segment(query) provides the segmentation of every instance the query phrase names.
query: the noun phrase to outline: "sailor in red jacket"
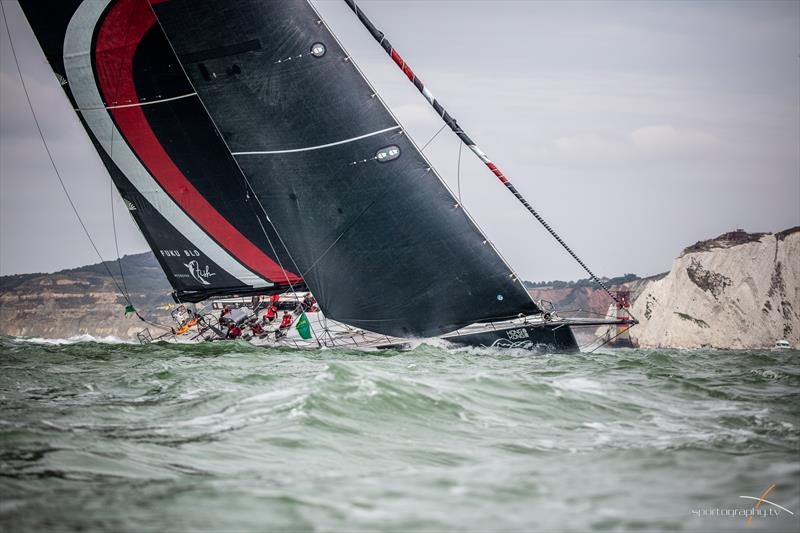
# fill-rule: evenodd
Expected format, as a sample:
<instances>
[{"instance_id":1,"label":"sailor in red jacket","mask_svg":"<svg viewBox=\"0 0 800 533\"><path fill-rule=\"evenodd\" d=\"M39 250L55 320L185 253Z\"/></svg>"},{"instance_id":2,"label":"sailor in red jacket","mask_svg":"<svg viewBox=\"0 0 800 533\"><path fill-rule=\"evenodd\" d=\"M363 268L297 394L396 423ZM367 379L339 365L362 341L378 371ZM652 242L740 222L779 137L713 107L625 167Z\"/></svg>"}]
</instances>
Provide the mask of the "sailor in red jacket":
<instances>
[{"instance_id":1,"label":"sailor in red jacket","mask_svg":"<svg viewBox=\"0 0 800 533\"><path fill-rule=\"evenodd\" d=\"M229 339L235 339L241 336L242 332L240 328L235 324L233 324L229 327L227 335Z\"/></svg>"},{"instance_id":2,"label":"sailor in red jacket","mask_svg":"<svg viewBox=\"0 0 800 533\"><path fill-rule=\"evenodd\" d=\"M276 334L276 339L285 336L294 319L293 315L289 311L285 311L282 317L280 326Z\"/></svg>"},{"instance_id":3,"label":"sailor in red jacket","mask_svg":"<svg viewBox=\"0 0 800 533\"><path fill-rule=\"evenodd\" d=\"M271 323L277 316L278 309L276 305L273 304L268 307L264 316L264 320L267 322Z\"/></svg>"}]
</instances>

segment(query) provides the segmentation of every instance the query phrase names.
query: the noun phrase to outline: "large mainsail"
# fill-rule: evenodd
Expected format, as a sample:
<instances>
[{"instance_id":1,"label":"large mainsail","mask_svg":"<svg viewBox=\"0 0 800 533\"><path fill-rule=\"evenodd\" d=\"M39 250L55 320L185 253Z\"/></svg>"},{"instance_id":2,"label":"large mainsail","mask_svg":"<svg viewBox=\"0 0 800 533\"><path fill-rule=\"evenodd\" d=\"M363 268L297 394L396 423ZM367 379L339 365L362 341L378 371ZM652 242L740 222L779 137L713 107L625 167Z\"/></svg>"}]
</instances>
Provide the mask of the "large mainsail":
<instances>
[{"instance_id":1,"label":"large mainsail","mask_svg":"<svg viewBox=\"0 0 800 533\"><path fill-rule=\"evenodd\" d=\"M365 329L398 336L431 336L451 331L465 324L539 312L525 288L464 211L355 66L307 0L257 1L187 0L151 1L153 8L188 77L258 199L280 235L299 271L328 317Z\"/></svg>"},{"instance_id":2,"label":"large mainsail","mask_svg":"<svg viewBox=\"0 0 800 533\"><path fill-rule=\"evenodd\" d=\"M194 302L216 295L278 292L303 285L272 227L252 200L245 179L183 71L161 29L147 0L78 0L43 3L37 0L21 0L21 5L58 79L134 218L162 266L179 299Z\"/></svg>"}]
</instances>

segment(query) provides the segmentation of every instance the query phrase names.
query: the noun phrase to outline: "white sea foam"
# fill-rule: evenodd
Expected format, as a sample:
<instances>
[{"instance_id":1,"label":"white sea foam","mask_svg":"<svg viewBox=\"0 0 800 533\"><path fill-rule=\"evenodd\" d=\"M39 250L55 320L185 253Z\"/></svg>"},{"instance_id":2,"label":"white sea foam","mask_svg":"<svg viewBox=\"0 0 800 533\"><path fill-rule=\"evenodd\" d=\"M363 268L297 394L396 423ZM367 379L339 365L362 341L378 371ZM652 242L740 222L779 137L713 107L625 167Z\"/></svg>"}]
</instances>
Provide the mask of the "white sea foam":
<instances>
[{"instance_id":1,"label":"white sea foam","mask_svg":"<svg viewBox=\"0 0 800 533\"><path fill-rule=\"evenodd\" d=\"M57 345L65 345L83 343L118 344L137 344L137 342L130 339L124 339L114 336L97 337L87 334L70 336L69 338L61 338L25 337L15 337L13 341L34 344Z\"/></svg>"},{"instance_id":2,"label":"white sea foam","mask_svg":"<svg viewBox=\"0 0 800 533\"><path fill-rule=\"evenodd\" d=\"M575 377L573 378L556 379L550 384L555 388L567 391L578 392L593 393L591 394L605 395L605 389L604 385L596 381L581 377Z\"/></svg>"}]
</instances>

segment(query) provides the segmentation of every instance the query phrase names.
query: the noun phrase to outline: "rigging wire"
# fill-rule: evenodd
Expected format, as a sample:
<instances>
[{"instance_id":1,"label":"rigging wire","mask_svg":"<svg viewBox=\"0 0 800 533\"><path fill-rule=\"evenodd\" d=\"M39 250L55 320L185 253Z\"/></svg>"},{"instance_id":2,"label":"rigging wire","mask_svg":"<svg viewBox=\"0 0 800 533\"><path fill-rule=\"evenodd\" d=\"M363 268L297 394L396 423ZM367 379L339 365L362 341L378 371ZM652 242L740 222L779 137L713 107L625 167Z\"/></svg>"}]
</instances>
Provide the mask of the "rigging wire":
<instances>
[{"instance_id":1,"label":"rigging wire","mask_svg":"<svg viewBox=\"0 0 800 533\"><path fill-rule=\"evenodd\" d=\"M337 346L335 338L332 335L328 326L327 322L327 318L319 311L316 315L317 322L323 332L323 337L326 332L330 341L332 348Z\"/></svg>"},{"instance_id":2,"label":"rigging wire","mask_svg":"<svg viewBox=\"0 0 800 533\"><path fill-rule=\"evenodd\" d=\"M523 205L574 259L607 294L615 303L620 304L619 300L611 291L576 254L544 219L513 186L509 182L505 185Z\"/></svg>"},{"instance_id":3,"label":"rigging wire","mask_svg":"<svg viewBox=\"0 0 800 533\"><path fill-rule=\"evenodd\" d=\"M130 295L125 280L120 258L116 228L114 204L114 197L113 193L114 185L112 178L109 181L109 199L116 256L121 279L125 293L124 295L129 304L131 305ZM113 119L110 124L109 158L113 161L114 158L113 153L114 146L115 124ZM128 35L130 31L133 18L129 16L125 34L125 38L124 42L127 42ZM124 62L120 62L118 66L116 79L119 80L122 73ZM119 89L119 85L117 83L112 101L116 102Z\"/></svg>"},{"instance_id":4,"label":"rigging wire","mask_svg":"<svg viewBox=\"0 0 800 533\"><path fill-rule=\"evenodd\" d=\"M115 278L108 264L103 258L87 227L82 219L59 171L44 135L36 113L33 106L32 101L22 74L21 68L11 34L6 13L1 0L0 3L0 10L2 13L6 30L9 40L10 48L13 56L20 81L38 133L41 139L49 160L64 193L89 242L103 266L119 292L123 297L128 305L133 307L132 303L127 295ZM170 329L162 325L144 319L134 308L134 312L138 318L144 322L159 328Z\"/></svg>"},{"instance_id":5,"label":"rigging wire","mask_svg":"<svg viewBox=\"0 0 800 533\"><path fill-rule=\"evenodd\" d=\"M286 281L289 286L292 293L296 300L299 301L299 298L292 283L289 278L285 268L283 266L280 258L274 247L266 229L257 214L256 219L260 226L280 267L284 274ZM323 345L320 341L315 329L311 324L311 322L305 314L305 310L303 310L300 316L306 316L306 320L309 324L309 328L314 336L315 339L320 347ZM267 219L271 223L260 201L253 190L253 195L256 196L257 201ZM245 176L245 180L252 191L252 188ZM294 261L289 254L289 256L293 263ZM289 253L287 249L287 254Z\"/></svg>"},{"instance_id":6,"label":"rigging wire","mask_svg":"<svg viewBox=\"0 0 800 533\"><path fill-rule=\"evenodd\" d=\"M113 193L115 185L109 174L109 199L115 248L118 268L120 273L121 280L125 291L124 295L129 305L132 305L128 288L125 279L119 252L118 239L116 230L116 226L114 204L114 195ZM113 121L111 122L109 152L109 157L113 162L114 133L115 129Z\"/></svg>"},{"instance_id":7,"label":"rigging wire","mask_svg":"<svg viewBox=\"0 0 800 533\"><path fill-rule=\"evenodd\" d=\"M444 129L447 125L448 124L443 124L435 134L424 144L420 150L421 152L424 151L431 142L436 139L436 138Z\"/></svg>"},{"instance_id":8,"label":"rigging wire","mask_svg":"<svg viewBox=\"0 0 800 533\"><path fill-rule=\"evenodd\" d=\"M638 324L632 324L626 328L618 331L617 334L603 342L600 345L585 353L592 353L609 343L624 333L629 331L633 327ZM587 346L591 346L591 343L588 345Z\"/></svg>"},{"instance_id":9,"label":"rigging wire","mask_svg":"<svg viewBox=\"0 0 800 533\"><path fill-rule=\"evenodd\" d=\"M461 157L463 145L463 141L459 140L459 149L458 153L457 172L457 187L459 204L462 204L461 191L460 170L461 172Z\"/></svg>"},{"instance_id":10,"label":"rigging wire","mask_svg":"<svg viewBox=\"0 0 800 533\"><path fill-rule=\"evenodd\" d=\"M591 315L595 315L595 316L604 318L608 316L608 313L603 313L586 309L578 308L580 309L567 309L569 310L558 309L557 311L560 315L570 313L574 314L581 313L585 313Z\"/></svg>"},{"instance_id":11,"label":"rigging wire","mask_svg":"<svg viewBox=\"0 0 800 533\"><path fill-rule=\"evenodd\" d=\"M2 10L5 25L9 40L10 46L15 62L24 93L38 132L52 167L57 177L71 207L93 249L116 286L120 293L123 293L122 289L112 274L110 269L104 260L80 215L67 189L59 171L46 141L37 116L34 110L28 90L23 78L20 66L11 36L5 11L2 1L0 3L0 10Z\"/></svg>"},{"instance_id":12,"label":"rigging wire","mask_svg":"<svg viewBox=\"0 0 800 533\"><path fill-rule=\"evenodd\" d=\"M120 274L122 285L125 291L124 295L127 301L130 302L130 292L127 286L119 252L118 239L116 228L114 201L114 183L110 179L110 206L112 221L112 228L113 232L117 264Z\"/></svg>"},{"instance_id":13,"label":"rigging wire","mask_svg":"<svg viewBox=\"0 0 800 533\"><path fill-rule=\"evenodd\" d=\"M346 226L326 249L319 256L309 267L306 271L301 274L304 279L306 275L313 270L316 266L328 253L342 238L359 220L377 201L376 199L366 206L357 217L356 217Z\"/></svg>"}]
</instances>

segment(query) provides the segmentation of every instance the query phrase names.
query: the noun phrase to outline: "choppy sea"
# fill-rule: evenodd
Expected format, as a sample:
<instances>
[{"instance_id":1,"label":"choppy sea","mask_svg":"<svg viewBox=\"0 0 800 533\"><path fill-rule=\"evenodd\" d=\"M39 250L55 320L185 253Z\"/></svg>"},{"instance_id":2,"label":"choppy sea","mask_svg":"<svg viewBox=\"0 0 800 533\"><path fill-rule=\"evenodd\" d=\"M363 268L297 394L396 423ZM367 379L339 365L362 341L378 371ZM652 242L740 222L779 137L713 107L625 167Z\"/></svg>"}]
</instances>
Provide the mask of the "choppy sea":
<instances>
[{"instance_id":1,"label":"choppy sea","mask_svg":"<svg viewBox=\"0 0 800 533\"><path fill-rule=\"evenodd\" d=\"M611 531L800 531L800 351L745 352L605 349L591 354L545 355L422 345L409 352L309 351L261 348L238 342L191 345L141 345L83 340L57 342L0 338L0 531Z\"/></svg>"}]
</instances>

